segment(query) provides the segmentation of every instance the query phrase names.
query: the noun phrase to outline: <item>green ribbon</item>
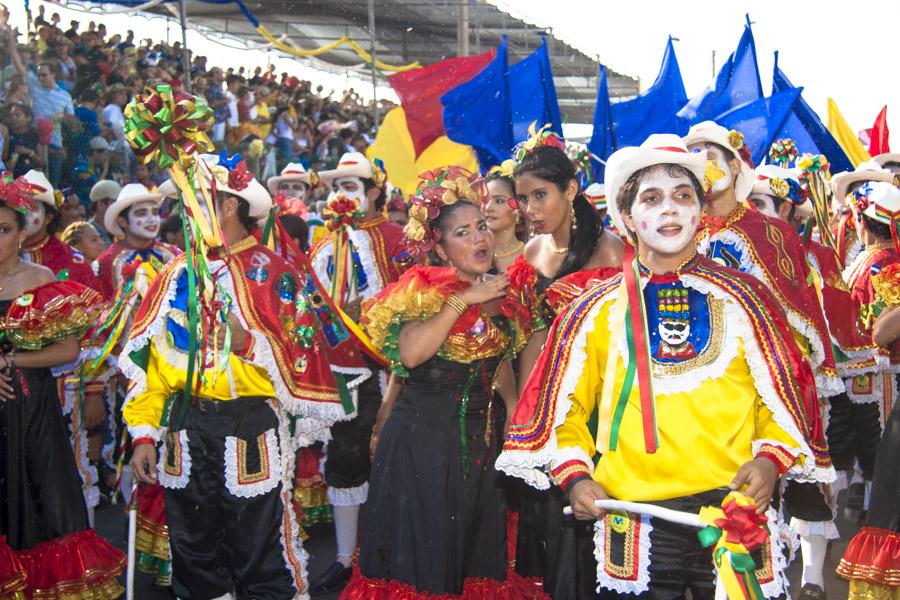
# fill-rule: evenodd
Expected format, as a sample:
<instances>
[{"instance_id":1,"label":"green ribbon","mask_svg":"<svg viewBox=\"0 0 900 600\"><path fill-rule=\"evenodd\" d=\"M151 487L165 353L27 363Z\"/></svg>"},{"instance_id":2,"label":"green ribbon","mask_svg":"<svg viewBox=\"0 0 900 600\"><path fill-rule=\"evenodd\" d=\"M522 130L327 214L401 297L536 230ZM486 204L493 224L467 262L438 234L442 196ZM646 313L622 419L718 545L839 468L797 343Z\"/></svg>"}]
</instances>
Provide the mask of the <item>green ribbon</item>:
<instances>
[{"instance_id":1,"label":"green ribbon","mask_svg":"<svg viewBox=\"0 0 900 600\"><path fill-rule=\"evenodd\" d=\"M697 533L701 545L706 548L715 545L722 535L722 531L720 528L713 526L708 526Z\"/></svg>"},{"instance_id":2,"label":"green ribbon","mask_svg":"<svg viewBox=\"0 0 900 600\"><path fill-rule=\"evenodd\" d=\"M473 368L467 380L462 393L458 417L459 421L461 447L464 479L468 479L471 466L471 462L466 435L466 414L475 377L482 371L484 363L481 362Z\"/></svg>"},{"instance_id":3,"label":"green ribbon","mask_svg":"<svg viewBox=\"0 0 900 600\"><path fill-rule=\"evenodd\" d=\"M345 414L351 414L355 409L353 402L345 377L341 374L336 373L335 377L340 398Z\"/></svg>"},{"instance_id":4,"label":"green ribbon","mask_svg":"<svg viewBox=\"0 0 900 600\"><path fill-rule=\"evenodd\" d=\"M190 402L193 383L198 346L197 329L199 313L197 298L197 279L195 269L195 255L190 251L188 225L188 219L182 219L182 225L188 251L186 254L188 285L189 350L185 386L183 392L183 400L174 430L180 430L184 422Z\"/></svg>"},{"instance_id":5,"label":"green ribbon","mask_svg":"<svg viewBox=\"0 0 900 600\"><path fill-rule=\"evenodd\" d=\"M631 311L631 306L626 307L625 322L625 326L628 354L628 363L623 384L616 402L615 408L610 428L609 450L614 451L617 447L617 441L621 424L623 417L633 385L636 372L637 364L636 350L630 315Z\"/></svg>"}]
</instances>

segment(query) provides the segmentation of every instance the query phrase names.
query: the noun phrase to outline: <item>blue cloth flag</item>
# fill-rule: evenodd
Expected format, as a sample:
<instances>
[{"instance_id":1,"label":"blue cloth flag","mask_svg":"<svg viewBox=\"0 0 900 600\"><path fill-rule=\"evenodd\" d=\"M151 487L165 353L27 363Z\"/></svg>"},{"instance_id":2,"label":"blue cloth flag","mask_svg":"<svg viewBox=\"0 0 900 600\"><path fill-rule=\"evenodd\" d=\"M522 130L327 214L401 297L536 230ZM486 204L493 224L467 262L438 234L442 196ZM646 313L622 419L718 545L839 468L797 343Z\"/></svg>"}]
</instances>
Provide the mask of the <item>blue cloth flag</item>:
<instances>
[{"instance_id":1,"label":"blue cloth flag","mask_svg":"<svg viewBox=\"0 0 900 600\"><path fill-rule=\"evenodd\" d=\"M831 165L830 169L833 174L843 171L852 171L854 167L843 150L825 126L817 115L801 96L796 103L784 126L775 139L788 138L794 140L800 153L824 154ZM775 55L772 94L784 91L794 87L778 66L778 51Z\"/></svg>"},{"instance_id":2,"label":"blue cloth flag","mask_svg":"<svg viewBox=\"0 0 900 600\"><path fill-rule=\"evenodd\" d=\"M672 133L685 136L688 130L687 124L675 115L688 101L674 47L672 38L669 37L659 73L654 83L646 90L632 99L611 105L616 141L619 146L638 146L652 133Z\"/></svg>"},{"instance_id":3,"label":"blue cloth flag","mask_svg":"<svg viewBox=\"0 0 900 600\"><path fill-rule=\"evenodd\" d=\"M744 143L749 149L755 164L760 164L767 155L769 147L782 129L796 102L803 88L792 88L768 97L746 103L718 116L714 119L717 123L729 129L736 129L744 135Z\"/></svg>"},{"instance_id":4,"label":"blue cloth flag","mask_svg":"<svg viewBox=\"0 0 900 600\"><path fill-rule=\"evenodd\" d=\"M593 125L593 133L590 141L586 147L598 158L604 161L617 149L616 134L609 98L608 86L605 67L600 65L600 78L595 109ZM605 173L605 165L594 160L593 170L595 179L598 183L604 181Z\"/></svg>"},{"instance_id":5,"label":"blue cloth flag","mask_svg":"<svg viewBox=\"0 0 900 600\"><path fill-rule=\"evenodd\" d=\"M691 124L713 119L717 116L737 107L762 98L763 92L756 57L755 45L748 16L744 32L735 51L729 58L718 73L715 84L699 95L693 98L678 112L678 116Z\"/></svg>"},{"instance_id":6,"label":"blue cloth flag","mask_svg":"<svg viewBox=\"0 0 900 600\"><path fill-rule=\"evenodd\" d=\"M448 91L442 97L444 129L451 140L473 147L483 171L509 158L513 144L511 114L509 101L507 44L505 35L497 49L495 59L470 80Z\"/></svg>"},{"instance_id":7,"label":"blue cloth flag","mask_svg":"<svg viewBox=\"0 0 900 600\"><path fill-rule=\"evenodd\" d=\"M542 37L542 44L535 52L518 63L509 67L508 89L516 91L510 95L513 143L519 143L529 139L528 128L533 121L538 128L550 123L551 130L562 136L562 121L551 68L546 39Z\"/></svg>"}]
</instances>

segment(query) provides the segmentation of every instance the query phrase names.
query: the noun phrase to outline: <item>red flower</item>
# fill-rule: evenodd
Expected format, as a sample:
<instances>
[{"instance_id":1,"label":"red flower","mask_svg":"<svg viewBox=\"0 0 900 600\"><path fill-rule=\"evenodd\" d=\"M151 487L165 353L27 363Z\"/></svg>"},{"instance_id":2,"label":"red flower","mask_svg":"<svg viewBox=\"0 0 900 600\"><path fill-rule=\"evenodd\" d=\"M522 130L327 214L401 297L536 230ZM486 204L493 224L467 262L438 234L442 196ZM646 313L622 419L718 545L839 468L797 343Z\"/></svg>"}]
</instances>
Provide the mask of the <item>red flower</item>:
<instances>
[{"instance_id":1,"label":"red flower","mask_svg":"<svg viewBox=\"0 0 900 600\"><path fill-rule=\"evenodd\" d=\"M253 179L253 174L247 171L246 162L242 161L236 167L228 173L228 186L236 191L240 192L245 189Z\"/></svg>"},{"instance_id":2,"label":"red flower","mask_svg":"<svg viewBox=\"0 0 900 600\"><path fill-rule=\"evenodd\" d=\"M49 144L51 140L53 129L53 122L43 117L39 117L36 121L35 130L40 144Z\"/></svg>"},{"instance_id":3,"label":"red flower","mask_svg":"<svg viewBox=\"0 0 900 600\"><path fill-rule=\"evenodd\" d=\"M0 200L10 208L18 212L26 212L35 208L34 195L34 190L32 186L23 176L13 179L11 172L7 171L0 176Z\"/></svg>"},{"instance_id":4,"label":"red flower","mask_svg":"<svg viewBox=\"0 0 900 600\"><path fill-rule=\"evenodd\" d=\"M726 542L734 544L740 543L750 551L762 545L769 538L769 532L766 526L768 517L757 513L755 505L740 506L735 500L729 499L722 507L726 518L716 520L714 524L726 533Z\"/></svg>"}]
</instances>

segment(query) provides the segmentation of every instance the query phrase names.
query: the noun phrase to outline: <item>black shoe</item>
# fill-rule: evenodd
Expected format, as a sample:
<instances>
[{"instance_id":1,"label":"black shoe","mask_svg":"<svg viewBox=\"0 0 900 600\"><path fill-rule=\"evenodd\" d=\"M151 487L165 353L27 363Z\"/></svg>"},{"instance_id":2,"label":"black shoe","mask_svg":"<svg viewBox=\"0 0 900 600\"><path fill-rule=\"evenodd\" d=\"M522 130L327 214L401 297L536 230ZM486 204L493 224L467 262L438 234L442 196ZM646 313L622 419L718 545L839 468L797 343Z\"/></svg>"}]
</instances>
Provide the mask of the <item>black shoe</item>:
<instances>
[{"instance_id":1,"label":"black shoe","mask_svg":"<svg viewBox=\"0 0 900 600\"><path fill-rule=\"evenodd\" d=\"M865 494L865 485L862 483L854 483L849 486L848 495L848 508L855 510L862 510Z\"/></svg>"},{"instance_id":2,"label":"black shoe","mask_svg":"<svg viewBox=\"0 0 900 600\"><path fill-rule=\"evenodd\" d=\"M823 588L815 584L808 583L803 585L799 596L799 600L826 600L826 593Z\"/></svg>"},{"instance_id":3,"label":"black shoe","mask_svg":"<svg viewBox=\"0 0 900 600\"><path fill-rule=\"evenodd\" d=\"M352 567L346 567L340 562L336 561L321 575L310 582L309 593L314 596L335 592L343 588L347 583L351 577L352 571Z\"/></svg>"}]
</instances>

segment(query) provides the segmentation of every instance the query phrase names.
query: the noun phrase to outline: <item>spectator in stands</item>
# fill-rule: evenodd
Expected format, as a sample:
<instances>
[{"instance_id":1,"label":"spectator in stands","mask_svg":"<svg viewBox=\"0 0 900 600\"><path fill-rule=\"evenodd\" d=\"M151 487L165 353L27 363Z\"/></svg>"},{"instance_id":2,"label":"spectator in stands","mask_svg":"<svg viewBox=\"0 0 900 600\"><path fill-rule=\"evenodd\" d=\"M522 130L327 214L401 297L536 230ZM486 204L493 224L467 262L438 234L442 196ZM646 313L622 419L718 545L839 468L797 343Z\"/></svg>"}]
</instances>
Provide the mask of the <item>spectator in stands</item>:
<instances>
[{"instance_id":1,"label":"spectator in stands","mask_svg":"<svg viewBox=\"0 0 900 600\"><path fill-rule=\"evenodd\" d=\"M225 142L225 130L231 114L229 106L229 99L226 95L222 86L226 76L220 67L213 67L210 72L210 80L207 95L208 104L213 111L215 122L212 129L212 141L218 144Z\"/></svg>"},{"instance_id":2,"label":"spectator in stands","mask_svg":"<svg viewBox=\"0 0 900 600\"><path fill-rule=\"evenodd\" d=\"M33 113L30 107L26 105L11 105L6 108L5 122L9 130L9 138L3 158L6 168L12 171L15 177L23 175L31 169L42 170L46 160L46 145L39 142L37 132L32 125L33 119Z\"/></svg>"},{"instance_id":3,"label":"spectator in stands","mask_svg":"<svg viewBox=\"0 0 900 600\"><path fill-rule=\"evenodd\" d=\"M85 219L86 211L86 207L81 202L76 192L71 188L67 188L60 191L63 196L63 202L59 208L59 215L58 230L62 231L71 224Z\"/></svg>"},{"instance_id":4,"label":"spectator in stands","mask_svg":"<svg viewBox=\"0 0 900 600\"><path fill-rule=\"evenodd\" d=\"M110 235L105 228L104 221L106 212L110 205L114 202L121 190L121 186L115 181L107 179L96 182L91 189L89 195L90 205L89 207L90 223L107 246L111 244L112 240Z\"/></svg>"},{"instance_id":5,"label":"spectator in stands","mask_svg":"<svg viewBox=\"0 0 900 600\"><path fill-rule=\"evenodd\" d=\"M96 136L89 142L89 151L87 157L81 159L76 163L73 174L73 187L84 206L90 206L90 191L99 180L106 179L109 172L110 162L110 147L107 141L101 136Z\"/></svg>"}]
</instances>

